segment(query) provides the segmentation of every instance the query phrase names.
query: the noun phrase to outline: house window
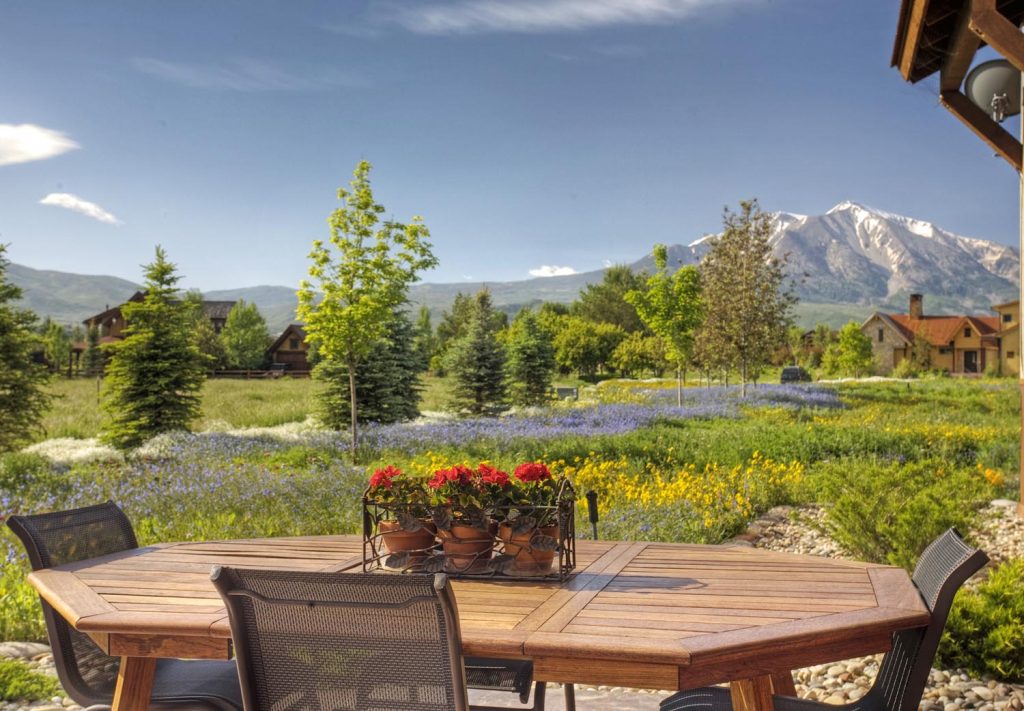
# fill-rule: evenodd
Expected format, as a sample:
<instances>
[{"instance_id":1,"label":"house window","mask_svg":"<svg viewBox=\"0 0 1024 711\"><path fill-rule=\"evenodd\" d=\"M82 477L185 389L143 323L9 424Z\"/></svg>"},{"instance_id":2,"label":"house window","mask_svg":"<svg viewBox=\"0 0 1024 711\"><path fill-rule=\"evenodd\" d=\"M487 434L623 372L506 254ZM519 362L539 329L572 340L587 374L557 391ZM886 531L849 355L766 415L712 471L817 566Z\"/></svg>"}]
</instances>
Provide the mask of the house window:
<instances>
[{"instance_id":1,"label":"house window","mask_svg":"<svg viewBox=\"0 0 1024 711\"><path fill-rule=\"evenodd\" d=\"M940 347L939 350L939 354L942 355L947 355L951 353L953 349L946 347Z\"/></svg>"},{"instance_id":2,"label":"house window","mask_svg":"<svg viewBox=\"0 0 1024 711\"><path fill-rule=\"evenodd\" d=\"M290 338L289 342L289 346L290 350L299 350L299 338Z\"/></svg>"},{"instance_id":3,"label":"house window","mask_svg":"<svg viewBox=\"0 0 1024 711\"><path fill-rule=\"evenodd\" d=\"M1007 313L1003 313L1005 314L1002 314L1002 322L1005 323L1010 323L1012 320L1012 314Z\"/></svg>"},{"instance_id":4,"label":"house window","mask_svg":"<svg viewBox=\"0 0 1024 711\"><path fill-rule=\"evenodd\" d=\"M1015 354L1015 352L1013 351L1009 351L1006 353L1006 357L1008 360L1014 358Z\"/></svg>"},{"instance_id":5,"label":"house window","mask_svg":"<svg viewBox=\"0 0 1024 711\"><path fill-rule=\"evenodd\" d=\"M878 328L877 334L878 342L881 342L880 343L884 341L884 329L882 328Z\"/></svg>"},{"instance_id":6,"label":"house window","mask_svg":"<svg viewBox=\"0 0 1024 711\"><path fill-rule=\"evenodd\" d=\"M964 329L964 338L971 338L972 336L972 329L968 327Z\"/></svg>"}]
</instances>

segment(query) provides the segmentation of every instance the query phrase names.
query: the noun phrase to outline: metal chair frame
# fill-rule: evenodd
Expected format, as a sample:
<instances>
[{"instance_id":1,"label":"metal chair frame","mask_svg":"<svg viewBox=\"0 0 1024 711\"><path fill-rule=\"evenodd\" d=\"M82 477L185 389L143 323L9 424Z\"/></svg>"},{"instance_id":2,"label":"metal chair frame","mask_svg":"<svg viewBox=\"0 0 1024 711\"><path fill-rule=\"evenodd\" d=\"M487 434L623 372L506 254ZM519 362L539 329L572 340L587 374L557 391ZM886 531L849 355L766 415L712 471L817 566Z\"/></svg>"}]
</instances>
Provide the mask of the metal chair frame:
<instances>
[{"instance_id":1,"label":"metal chair frame","mask_svg":"<svg viewBox=\"0 0 1024 711\"><path fill-rule=\"evenodd\" d=\"M873 686L862 698L849 704L837 706L776 694L773 699L776 711L917 711L954 597L962 584L989 561L985 552L969 547L956 529L950 528L929 545L922 554L911 578L932 616L927 626L894 632L891 650L885 654ZM661 711L733 711L729 689L721 687L704 687L678 693L665 699L660 706Z\"/></svg>"},{"instance_id":2,"label":"metal chair frame","mask_svg":"<svg viewBox=\"0 0 1024 711\"><path fill-rule=\"evenodd\" d=\"M24 544L33 571L80 560L137 548L138 543L129 519L113 502L65 511L7 518L7 525ZM70 697L83 707L110 708L120 659L106 654L86 635L76 630L40 596L45 621L59 680ZM201 708L233 711L240 708L236 675L233 662L167 660L158 661L151 707L153 711L179 711L183 708ZM76 532L73 545L67 550L57 550L46 541L47 535L61 529ZM102 533L105 539L87 537L90 528Z\"/></svg>"}]
</instances>

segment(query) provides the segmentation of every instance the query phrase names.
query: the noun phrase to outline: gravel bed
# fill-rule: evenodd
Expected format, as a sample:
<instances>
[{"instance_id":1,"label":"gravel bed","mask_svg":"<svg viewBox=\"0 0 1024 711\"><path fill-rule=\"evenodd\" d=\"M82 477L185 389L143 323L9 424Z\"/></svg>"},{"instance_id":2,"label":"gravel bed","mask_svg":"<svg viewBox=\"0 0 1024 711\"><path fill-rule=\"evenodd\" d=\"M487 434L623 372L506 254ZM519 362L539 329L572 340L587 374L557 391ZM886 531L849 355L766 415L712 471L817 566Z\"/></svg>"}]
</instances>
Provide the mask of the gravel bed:
<instances>
[{"instance_id":1,"label":"gravel bed","mask_svg":"<svg viewBox=\"0 0 1024 711\"><path fill-rule=\"evenodd\" d=\"M824 511L817 506L789 507L775 507L752 523L745 533L734 539L735 543L779 551L839 558L850 556L825 532ZM986 678L976 679L961 670L941 670L933 669L921 703L921 711L1024 711L1024 684ZM797 670L794 675L798 695L803 698L833 704L849 703L861 698L875 681L881 654ZM976 541L996 561L1024 557L1024 520L1015 516L1015 502L1001 500L992 502L983 512L981 524L975 534ZM580 688L581 708L608 709L653 709L663 695L605 687ZM21 642L0 643L0 658L14 658L43 673L56 675L52 657L47 645ZM79 711L80 707L67 698L53 698L0 704L0 711ZM550 707L560 708L558 690L552 689Z\"/></svg>"}]
</instances>

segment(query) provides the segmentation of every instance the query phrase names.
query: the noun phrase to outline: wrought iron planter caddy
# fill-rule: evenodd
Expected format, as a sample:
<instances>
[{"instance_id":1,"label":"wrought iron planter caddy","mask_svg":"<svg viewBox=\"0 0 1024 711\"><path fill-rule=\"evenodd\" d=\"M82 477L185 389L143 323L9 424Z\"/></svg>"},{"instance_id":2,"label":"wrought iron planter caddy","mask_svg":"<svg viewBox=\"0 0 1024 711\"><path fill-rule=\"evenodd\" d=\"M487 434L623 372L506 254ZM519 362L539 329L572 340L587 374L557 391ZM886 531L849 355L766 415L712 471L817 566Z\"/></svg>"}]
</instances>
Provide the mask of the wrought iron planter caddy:
<instances>
[{"instance_id":1,"label":"wrought iron planter caddy","mask_svg":"<svg viewBox=\"0 0 1024 711\"><path fill-rule=\"evenodd\" d=\"M455 577L494 577L523 580L565 580L575 568L575 491L568 479L560 479L554 503L545 506L499 505L484 509L465 509L454 506L426 506L399 502L383 504L371 500L365 491L363 497L363 572L379 570L402 573L423 573L444 572Z\"/></svg>"}]
</instances>

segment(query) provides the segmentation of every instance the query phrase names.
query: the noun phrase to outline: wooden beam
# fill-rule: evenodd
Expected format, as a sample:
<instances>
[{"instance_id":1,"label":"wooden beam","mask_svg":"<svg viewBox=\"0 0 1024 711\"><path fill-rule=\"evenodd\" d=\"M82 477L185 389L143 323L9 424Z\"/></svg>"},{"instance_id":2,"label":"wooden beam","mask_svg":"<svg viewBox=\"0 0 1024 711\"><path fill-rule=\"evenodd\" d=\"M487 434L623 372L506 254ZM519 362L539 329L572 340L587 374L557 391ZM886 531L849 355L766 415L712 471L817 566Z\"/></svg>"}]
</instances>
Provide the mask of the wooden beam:
<instances>
[{"instance_id":1,"label":"wooden beam","mask_svg":"<svg viewBox=\"0 0 1024 711\"><path fill-rule=\"evenodd\" d=\"M973 0L969 25L971 31L1009 61L1019 70L1024 72L1024 36L1019 29L996 9L996 0Z\"/></svg>"},{"instance_id":2,"label":"wooden beam","mask_svg":"<svg viewBox=\"0 0 1024 711\"><path fill-rule=\"evenodd\" d=\"M969 2L962 10L957 20L955 29L951 38L948 51L942 64L940 72L940 92L959 89L981 44L981 38L972 31L970 24L974 3Z\"/></svg>"},{"instance_id":3,"label":"wooden beam","mask_svg":"<svg viewBox=\"0 0 1024 711\"><path fill-rule=\"evenodd\" d=\"M941 103L993 149L999 155L1012 165L1016 171L1021 172L1024 167L1022 159L1022 147L1016 138L997 123L985 112L958 91L941 91L940 96Z\"/></svg>"},{"instance_id":4,"label":"wooden beam","mask_svg":"<svg viewBox=\"0 0 1024 711\"><path fill-rule=\"evenodd\" d=\"M912 4L900 59L899 70L905 80L910 81L915 57L922 32L927 11L929 0L910 0Z\"/></svg>"}]
</instances>

